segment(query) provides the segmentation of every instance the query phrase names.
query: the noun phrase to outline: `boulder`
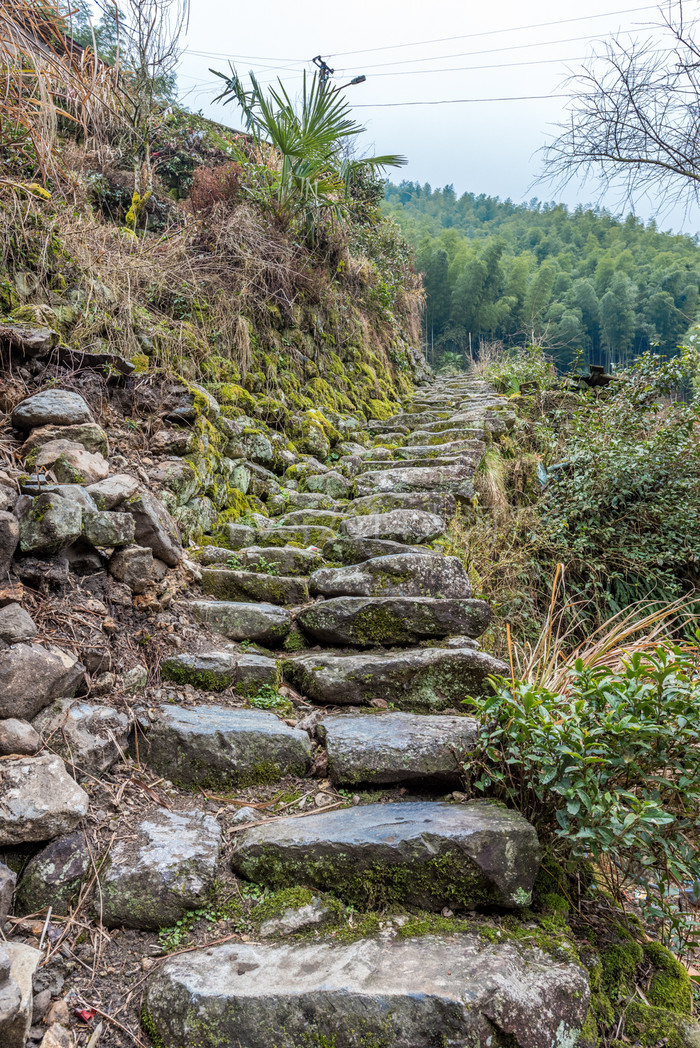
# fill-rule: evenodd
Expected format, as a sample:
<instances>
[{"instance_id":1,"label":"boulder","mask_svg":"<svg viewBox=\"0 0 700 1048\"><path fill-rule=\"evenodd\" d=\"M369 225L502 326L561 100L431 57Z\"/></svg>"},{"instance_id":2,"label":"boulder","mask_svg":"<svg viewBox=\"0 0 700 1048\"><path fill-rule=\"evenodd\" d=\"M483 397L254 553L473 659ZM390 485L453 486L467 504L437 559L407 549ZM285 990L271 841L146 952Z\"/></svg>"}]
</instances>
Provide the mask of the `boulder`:
<instances>
[{"instance_id":1,"label":"boulder","mask_svg":"<svg viewBox=\"0 0 700 1048\"><path fill-rule=\"evenodd\" d=\"M135 496L139 488L139 481L130 475L122 474L115 474L97 483L89 485L88 491L95 503L97 509L104 511L114 510L126 500Z\"/></svg>"},{"instance_id":2,"label":"boulder","mask_svg":"<svg viewBox=\"0 0 700 1048\"><path fill-rule=\"evenodd\" d=\"M291 628L292 620L290 612L283 608L271 604L216 601L194 601L189 604L191 610L197 620L230 639L238 641L248 640L273 647L281 647Z\"/></svg>"},{"instance_id":3,"label":"boulder","mask_svg":"<svg viewBox=\"0 0 700 1048\"><path fill-rule=\"evenodd\" d=\"M134 541L135 531L135 522L132 514L113 512L98 511L93 513L84 511L82 521L83 537L90 545L100 548L110 548L127 546Z\"/></svg>"},{"instance_id":4,"label":"boulder","mask_svg":"<svg viewBox=\"0 0 700 1048\"><path fill-rule=\"evenodd\" d=\"M279 521L278 526L321 525L337 531L341 523L345 518L345 514L329 510L308 508L295 510L285 514Z\"/></svg>"},{"instance_id":5,"label":"boulder","mask_svg":"<svg viewBox=\"0 0 700 1048\"><path fill-rule=\"evenodd\" d=\"M190 708L167 705L154 713L152 722L143 724L144 739L140 743L140 754L151 766L179 785L187 786L195 784L218 789L238 788L257 783L273 782L287 775L303 776L311 763L311 743L306 732L292 728L268 711L231 708L213 705Z\"/></svg>"},{"instance_id":6,"label":"boulder","mask_svg":"<svg viewBox=\"0 0 700 1048\"><path fill-rule=\"evenodd\" d=\"M436 1043L473 1048L508 1044L516 1048L572 1048L578 1041L589 1007L590 994L586 970L570 960L545 952L532 942L498 941L476 933L399 939L386 937L363 939L347 944L315 943L229 943L168 958L148 981L143 1009L165 1048L211 1047L242 1044L249 1048L295 1048L302 1044L338 1044L345 1048L362 1048L380 1044L389 1048L434 1048Z\"/></svg>"},{"instance_id":7,"label":"boulder","mask_svg":"<svg viewBox=\"0 0 700 1048\"><path fill-rule=\"evenodd\" d=\"M366 705L379 696L400 710L434 711L459 706L463 699L471 694L482 694L490 675L508 675L508 665L485 653L464 647L460 649L414 648L376 654L367 652L352 655L321 653L303 654L285 659L282 664L283 676L292 686L312 701L324 705Z\"/></svg>"},{"instance_id":8,"label":"boulder","mask_svg":"<svg viewBox=\"0 0 700 1048\"><path fill-rule=\"evenodd\" d=\"M449 519L455 515L457 502L455 496L450 493L427 492L423 491L405 492L394 491L376 494L355 498L352 504L352 510L356 515L379 514L389 513L395 510L418 510L440 517L444 520ZM419 541L417 538L410 541Z\"/></svg>"},{"instance_id":9,"label":"boulder","mask_svg":"<svg viewBox=\"0 0 700 1048\"><path fill-rule=\"evenodd\" d=\"M132 546L127 548L115 551L110 558L108 566L109 573L119 581L124 583L136 594L144 593L154 580L154 557L152 548L140 546Z\"/></svg>"},{"instance_id":10,"label":"boulder","mask_svg":"<svg viewBox=\"0 0 700 1048\"><path fill-rule=\"evenodd\" d=\"M462 762L474 748L478 735L478 723L470 717L440 716L424 716L393 711L386 712L334 714L321 720L315 729L328 754L328 772L332 782L347 785L366 783L374 785L403 782L457 785L462 777Z\"/></svg>"},{"instance_id":11,"label":"boulder","mask_svg":"<svg viewBox=\"0 0 700 1048\"><path fill-rule=\"evenodd\" d=\"M342 536L326 543L322 550L323 558L328 561L340 562L346 565L357 564L375 557L381 557L407 553L426 554L432 552L426 547L410 546L400 542L371 538L351 538Z\"/></svg>"},{"instance_id":12,"label":"boulder","mask_svg":"<svg viewBox=\"0 0 700 1048\"><path fill-rule=\"evenodd\" d=\"M303 609L296 618L302 629L317 640L328 643L361 647L377 645L412 644L426 639L444 637L453 634L480 636L490 623L491 613L489 605L479 600L464 600L423 597L351 597L334 597Z\"/></svg>"},{"instance_id":13,"label":"boulder","mask_svg":"<svg viewBox=\"0 0 700 1048\"><path fill-rule=\"evenodd\" d=\"M293 882L334 893L352 905L382 907L392 902L435 911L468 909L478 905L513 908L528 906L541 855L535 829L520 814L494 802L478 801L460 805L436 801L413 801L404 803L360 805L308 816L302 819L284 818L245 830L236 839L232 860L233 872L278 890Z\"/></svg>"},{"instance_id":14,"label":"boulder","mask_svg":"<svg viewBox=\"0 0 700 1048\"><path fill-rule=\"evenodd\" d=\"M220 414L220 408L218 403L212 395L202 386L193 382L186 383L175 380L162 390L164 399L160 411L161 417L177 423L186 422L195 422L201 415L213 422Z\"/></svg>"},{"instance_id":15,"label":"boulder","mask_svg":"<svg viewBox=\"0 0 700 1048\"><path fill-rule=\"evenodd\" d=\"M16 873L0 861L0 930L4 926L6 919L12 908L13 899L17 878Z\"/></svg>"},{"instance_id":16,"label":"boulder","mask_svg":"<svg viewBox=\"0 0 700 1048\"><path fill-rule=\"evenodd\" d=\"M102 922L109 927L119 926L146 929L157 929L174 925L185 913L204 904L214 885L221 842L221 830L214 817L198 812L177 812L159 808L129 825L129 837L115 842L100 873Z\"/></svg>"},{"instance_id":17,"label":"boulder","mask_svg":"<svg viewBox=\"0 0 700 1048\"><path fill-rule=\"evenodd\" d=\"M109 464L101 454L88 452L80 443L58 438L45 444L32 453L32 466L38 473L51 472L58 483L67 484L89 485L105 479L109 473Z\"/></svg>"},{"instance_id":18,"label":"boulder","mask_svg":"<svg viewBox=\"0 0 700 1048\"><path fill-rule=\"evenodd\" d=\"M427 542L436 538L445 531L445 520L439 515L419 510L397 509L386 513L373 513L349 518L343 522L340 528L341 533L352 539L361 540L373 539L390 540L406 544Z\"/></svg>"},{"instance_id":19,"label":"boulder","mask_svg":"<svg viewBox=\"0 0 700 1048\"><path fill-rule=\"evenodd\" d=\"M163 659L160 666L161 678L181 684L188 684L205 691L220 692L232 686L240 694L256 693L264 686L277 687L279 674L276 660L258 654L214 651L193 654L174 654Z\"/></svg>"},{"instance_id":20,"label":"boulder","mask_svg":"<svg viewBox=\"0 0 700 1048\"><path fill-rule=\"evenodd\" d=\"M88 810L88 796L67 772L63 762L58 756L48 754L3 762L0 768L0 845L11 845L34 841L45 841L72 831Z\"/></svg>"},{"instance_id":21,"label":"boulder","mask_svg":"<svg viewBox=\"0 0 700 1048\"><path fill-rule=\"evenodd\" d=\"M309 578L309 587L312 594L320 594L328 597L341 596L427 596L463 599L471 597L471 586L463 565L457 557L406 552L401 554L373 558L357 565L338 568L321 568Z\"/></svg>"},{"instance_id":22,"label":"boulder","mask_svg":"<svg viewBox=\"0 0 700 1048\"><path fill-rule=\"evenodd\" d=\"M49 353L59 342L59 333L43 325L3 321L0 325L0 346L7 347L13 351L19 351L24 357L31 358L40 357Z\"/></svg>"},{"instance_id":23,"label":"boulder","mask_svg":"<svg viewBox=\"0 0 700 1048\"><path fill-rule=\"evenodd\" d=\"M12 412L12 425L19 430L28 430L49 425L72 426L94 421L87 403L78 393L58 389L49 389L36 394L21 402Z\"/></svg>"},{"instance_id":24,"label":"boulder","mask_svg":"<svg viewBox=\"0 0 700 1048\"><path fill-rule=\"evenodd\" d=\"M256 538L257 545L265 547L283 546L290 544L306 548L310 546L322 547L327 541L335 537L336 533L330 528L320 525L298 525L294 526L277 526L273 528L262 528L257 531Z\"/></svg>"},{"instance_id":25,"label":"boulder","mask_svg":"<svg viewBox=\"0 0 700 1048\"><path fill-rule=\"evenodd\" d=\"M285 576L306 575L320 567L323 559L320 553L313 549L305 549L292 546L268 547L253 546L237 550L234 555L228 550L224 550L225 556L218 553L214 561L214 554L206 554L213 547L206 547L200 556L200 561L206 564L209 556L211 562L228 562L228 566L245 571L254 571L264 573L272 573L276 571Z\"/></svg>"},{"instance_id":26,"label":"boulder","mask_svg":"<svg viewBox=\"0 0 700 1048\"><path fill-rule=\"evenodd\" d=\"M309 601L308 581L304 578L262 574L258 573L205 567L202 571L201 583L203 592L222 600L237 601L259 601L279 605L298 605Z\"/></svg>"},{"instance_id":27,"label":"boulder","mask_svg":"<svg viewBox=\"0 0 700 1048\"><path fill-rule=\"evenodd\" d=\"M109 706L69 698L55 701L34 719L33 726L46 740L51 739L51 748L63 758L71 772L78 779L99 777L116 763L128 748L129 720L127 715Z\"/></svg>"},{"instance_id":28,"label":"boulder","mask_svg":"<svg viewBox=\"0 0 700 1048\"><path fill-rule=\"evenodd\" d=\"M29 722L13 718L0 720L0 755L4 756L16 754L21 755L32 755L38 752L42 745L42 741L39 735Z\"/></svg>"},{"instance_id":29,"label":"boulder","mask_svg":"<svg viewBox=\"0 0 700 1048\"><path fill-rule=\"evenodd\" d=\"M21 481L23 494L34 496L47 493L59 495L63 498L76 503L81 509L93 512L97 511L97 506L85 487L78 484L60 484L49 483L43 476Z\"/></svg>"},{"instance_id":30,"label":"boulder","mask_svg":"<svg viewBox=\"0 0 700 1048\"><path fill-rule=\"evenodd\" d=\"M199 481L197 473L192 464L185 460L177 458L163 461L148 471L149 478L154 486L166 488L176 496L178 505L184 505L197 493L199 486Z\"/></svg>"},{"instance_id":31,"label":"boulder","mask_svg":"<svg viewBox=\"0 0 700 1048\"><path fill-rule=\"evenodd\" d=\"M9 510L0 510L0 580L4 579L7 575L14 555L20 540L20 532L18 520Z\"/></svg>"},{"instance_id":32,"label":"boulder","mask_svg":"<svg viewBox=\"0 0 700 1048\"><path fill-rule=\"evenodd\" d=\"M135 541L141 546L149 547L155 556L171 567L175 567L181 560L183 553L176 525L172 518L161 501L149 492L139 492L122 503L122 512L129 512L135 519Z\"/></svg>"},{"instance_id":33,"label":"boulder","mask_svg":"<svg viewBox=\"0 0 700 1048\"><path fill-rule=\"evenodd\" d=\"M0 945L0 1043L3 1048L25 1048L32 1024L33 1008L33 976L43 959L43 952L19 942L5 942Z\"/></svg>"},{"instance_id":34,"label":"boulder","mask_svg":"<svg viewBox=\"0 0 700 1048\"><path fill-rule=\"evenodd\" d=\"M37 629L30 615L18 603L12 603L0 608L0 639L8 644L13 644L31 641L36 634Z\"/></svg>"},{"instance_id":35,"label":"boulder","mask_svg":"<svg viewBox=\"0 0 700 1048\"><path fill-rule=\"evenodd\" d=\"M37 495L21 505L19 525L20 539L20 547L23 552L34 552L40 554L54 554L69 546L80 537L82 526L82 509L76 502L68 500L55 493Z\"/></svg>"},{"instance_id":36,"label":"boulder","mask_svg":"<svg viewBox=\"0 0 700 1048\"><path fill-rule=\"evenodd\" d=\"M84 668L74 655L53 646L17 644L0 652L0 717L15 717L29 720L54 699L73 696L84 675Z\"/></svg>"},{"instance_id":37,"label":"boulder","mask_svg":"<svg viewBox=\"0 0 700 1048\"><path fill-rule=\"evenodd\" d=\"M17 892L16 909L19 914L33 913L51 906L54 914L60 916L67 915L71 905L77 897L84 879L92 869L90 853L84 832L79 831L54 840L29 860L23 872Z\"/></svg>"},{"instance_id":38,"label":"boulder","mask_svg":"<svg viewBox=\"0 0 700 1048\"><path fill-rule=\"evenodd\" d=\"M75 442L84 447L88 452L100 454L106 458L109 454L109 442L106 432L96 423L91 422L70 426L61 426L49 425L34 429L22 447L20 452L23 458L27 457L31 451L56 440L65 440Z\"/></svg>"},{"instance_id":39,"label":"boulder","mask_svg":"<svg viewBox=\"0 0 700 1048\"><path fill-rule=\"evenodd\" d=\"M319 475L311 475L306 478L306 486L309 492L324 494L334 499L339 499L348 498L351 486L350 482L341 474L334 470L331 470L327 472Z\"/></svg>"},{"instance_id":40,"label":"boulder","mask_svg":"<svg viewBox=\"0 0 700 1048\"><path fill-rule=\"evenodd\" d=\"M255 532L253 528L241 524L231 523L224 525L222 529L231 550L238 550L244 547L248 547L253 545L255 541Z\"/></svg>"}]
</instances>

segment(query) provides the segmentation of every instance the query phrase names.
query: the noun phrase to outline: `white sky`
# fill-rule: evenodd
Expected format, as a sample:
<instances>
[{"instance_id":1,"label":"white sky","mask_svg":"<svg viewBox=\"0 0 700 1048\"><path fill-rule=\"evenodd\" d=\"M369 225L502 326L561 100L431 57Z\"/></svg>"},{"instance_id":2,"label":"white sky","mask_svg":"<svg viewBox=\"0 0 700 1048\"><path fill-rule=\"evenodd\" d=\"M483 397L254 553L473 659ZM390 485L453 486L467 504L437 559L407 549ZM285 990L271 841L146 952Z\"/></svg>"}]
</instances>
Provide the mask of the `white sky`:
<instances>
[{"instance_id":1,"label":"white sky","mask_svg":"<svg viewBox=\"0 0 700 1048\"><path fill-rule=\"evenodd\" d=\"M181 98L190 108L237 127L237 110L212 103L218 87L209 67L226 71L230 57L241 75L251 68L265 81L280 75L290 92L299 86L301 72L319 52L336 71L335 83L342 84L364 72L367 82L347 89L357 119L369 128L363 146L379 153L396 152L408 156L408 166L390 176L428 182L434 187L453 183L457 192L472 191L525 202L535 195L547 201L555 196L551 187L530 185L541 171L541 159L535 154L562 118L566 98L386 107L377 104L425 100L551 95L567 90L562 83L601 38L622 29L650 35L649 22L658 21L658 10L641 0L593 0L585 6L573 0L532 0L527 4L504 0L481 3L438 0L347 0L343 3L314 0L276 0L230 4L215 0L192 0L190 28L178 75ZM700 229L700 210L686 217L664 209L660 201L639 201L638 213L646 218L657 215L661 226L694 233ZM569 204L598 202L596 187L572 186L558 197ZM601 201L616 213L627 207L614 197ZM517 28L551 22L555 24L525 30ZM687 6L697 12L698 0Z\"/></svg>"}]
</instances>

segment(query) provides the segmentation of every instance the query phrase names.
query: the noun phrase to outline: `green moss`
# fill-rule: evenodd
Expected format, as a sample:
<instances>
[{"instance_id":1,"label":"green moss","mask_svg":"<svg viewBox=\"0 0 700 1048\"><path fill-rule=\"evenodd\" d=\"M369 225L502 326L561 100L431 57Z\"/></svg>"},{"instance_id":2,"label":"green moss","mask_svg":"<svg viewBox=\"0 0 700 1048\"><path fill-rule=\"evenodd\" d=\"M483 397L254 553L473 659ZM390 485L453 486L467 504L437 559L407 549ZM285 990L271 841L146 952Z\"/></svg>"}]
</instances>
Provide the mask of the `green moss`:
<instances>
[{"instance_id":1,"label":"green moss","mask_svg":"<svg viewBox=\"0 0 700 1048\"><path fill-rule=\"evenodd\" d=\"M661 943L645 943L643 952L655 968L647 994L649 1000L652 1005L668 1009L675 1013L687 1015L691 1015L692 999L692 984L686 968Z\"/></svg>"},{"instance_id":2,"label":"green moss","mask_svg":"<svg viewBox=\"0 0 700 1048\"><path fill-rule=\"evenodd\" d=\"M268 920L281 917L289 909L299 909L310 904L313 899L313 894L310 889L299 886L292 886L266 895L262 902L257 905L252 912L251 916L258 925Z\"/></svg>"},{"instance_id":3,"label":"green moss","mask_svg":"<svg viewBox=\"0 0 700 1048\"><path fill-rule=\"evenodd\" d=\"M147 1010L143 1009L140 1016L140 1023L143 1030L149 1039L154 1048L167 1048L159 1033L155 1022L150 1014Z\"/></svg>"},{"instance_id":4,"label":"green moss","mask_svg":"<svg viewBox=\"0 0 700 1048\"><path fill-rule=\"evenodd\" d=\"M687 1028L685 1020L668 1009L650 1006L634 1000L627 1008L625 1014L624 1032L628 1043L632 1040L644 1048L656 1048L660 1043L666 1048L690 1048L691 1043L686 1033Z\"/></svg>"},{"instance_id":5,"label":"green moss","mask_svg":"<svg viewBox=\"0 0 700 1048\"><path fill-rule=\"evenodd\" d=\"M190 685L200 690L212 692L222 692L232 685L234 680L235 674L218 674L211 671L195 671L183 666L171 666L165 660L161 665L161 675L163 679L182 685Z\"/></svg>"}]
</instances>

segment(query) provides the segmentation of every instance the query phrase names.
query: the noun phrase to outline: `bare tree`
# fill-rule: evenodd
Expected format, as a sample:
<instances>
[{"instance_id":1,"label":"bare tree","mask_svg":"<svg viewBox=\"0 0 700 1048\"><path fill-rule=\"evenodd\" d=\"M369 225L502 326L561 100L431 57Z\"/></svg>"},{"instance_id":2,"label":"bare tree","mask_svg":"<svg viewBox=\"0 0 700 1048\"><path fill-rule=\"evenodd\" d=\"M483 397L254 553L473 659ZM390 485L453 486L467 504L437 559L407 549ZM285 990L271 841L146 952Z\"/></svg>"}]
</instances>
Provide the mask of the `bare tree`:
<instances>
[{"instance_id":1,"label":"bare tree","mask_svg":"<svg viewBox=\"0 0 700 1048\"><path fill-rule=\"evenodd\" d=\"M560 125L560 135L544 149L544 180L562 187L577 177L597 179L603 190L619 189L629 202L644 192L664 201L665 205L694 203L700 200L700 19L687 19L682 0L660 10L661 22L647 27L647 36L627 39L617 35L567 82L572 91L568 123Z\"/></svg>"}]
</instances>

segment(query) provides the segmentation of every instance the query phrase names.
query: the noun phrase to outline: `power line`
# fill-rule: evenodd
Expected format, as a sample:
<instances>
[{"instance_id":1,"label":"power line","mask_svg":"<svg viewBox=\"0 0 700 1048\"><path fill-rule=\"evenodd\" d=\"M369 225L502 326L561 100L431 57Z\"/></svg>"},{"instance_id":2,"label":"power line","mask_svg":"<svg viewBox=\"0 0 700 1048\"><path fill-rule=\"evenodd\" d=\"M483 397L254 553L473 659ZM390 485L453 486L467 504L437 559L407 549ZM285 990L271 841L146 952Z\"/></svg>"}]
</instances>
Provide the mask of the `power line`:
<instances>
[{"instance_id":1,"label":"power line","mask_svg":"<svg viewBox=\"0 0 700 1048\"><path fill-rule=\"evenodd\" d=\"M522 26L511 27L447 37L379 47L339 53L332 53L329 57L335 58L355 54L366 54L380 51L438 43L470 38L536 29L594 19L658 9L658 3L650 5L585 16L579 16L572 18Z\"/></svg>"},{"instance_id":2,"label":"power line","mask_svg":"<svg viewBox=\"0 0 700 1048\"><path fill-rule=\"evenodd\" d=\"M422 100L402 102L353 104L353 108L374 108L416 106L430 106L448 104L494 102L510 102L528 100L538 100L554 98L569 98L576 97L569 93L561 94L553 94L522 96L510 96L479 98L446 99L426 101Z\"/></svg>"},{"instance_id":3,"label":"power line","mask_svg":"<svg viewBox=\"0 0 700 1048\"><path fill-rule=\"evenodd\" d=\"M499 63L435 69L409 70L400 70L373 74L372 79L389 76L434 74L439 73L449 73L459 71L470 71L499 69L504 70L529 66L585 61L586 56L578 56L578 57L532 60L505 64Z\"/></svg>"}]
</instances>

